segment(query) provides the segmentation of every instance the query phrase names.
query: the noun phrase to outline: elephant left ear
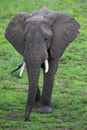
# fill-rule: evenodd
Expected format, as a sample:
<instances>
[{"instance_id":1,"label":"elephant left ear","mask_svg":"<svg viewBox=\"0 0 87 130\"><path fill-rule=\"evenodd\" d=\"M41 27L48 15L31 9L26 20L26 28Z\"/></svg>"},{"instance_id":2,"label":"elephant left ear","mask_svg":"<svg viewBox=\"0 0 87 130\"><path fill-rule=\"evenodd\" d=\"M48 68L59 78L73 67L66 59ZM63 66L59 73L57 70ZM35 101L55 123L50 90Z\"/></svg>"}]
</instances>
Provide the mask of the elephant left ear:
<instances>
[{"instance_id":1,"label":"elephant left ear","mask_svg":"<svg viewBox=\"0 0 87 130\"><path fill-rule=\"evenodd\" d=\"M80 25L79 24L75 19L68 15L62 12L54 12L50 14L49 17L51 20L53 35L52 42L50 46L50 52L52 57L56 57L56 56L60 57L62 55L66 48L69 44L70 43L77 37L77 35L79 32Z\"/></svg>"}]
</instances>

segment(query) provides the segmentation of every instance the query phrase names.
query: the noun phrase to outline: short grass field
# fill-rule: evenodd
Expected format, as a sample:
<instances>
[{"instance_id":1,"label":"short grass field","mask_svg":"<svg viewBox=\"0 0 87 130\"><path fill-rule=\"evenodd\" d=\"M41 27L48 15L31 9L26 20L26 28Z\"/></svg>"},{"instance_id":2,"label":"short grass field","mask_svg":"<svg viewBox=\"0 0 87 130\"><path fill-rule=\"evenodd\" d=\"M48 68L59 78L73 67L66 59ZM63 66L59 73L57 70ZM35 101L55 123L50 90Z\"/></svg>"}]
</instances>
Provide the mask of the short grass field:
<instances>
[{"instance_id":1,"label":"short grass field","mask_svg":"<svg viewBox=\"0 0 87 130\"><path fill-rule=\"evenodd\" d=\"M0 130L87 130L87 0L0 0ZM39 10L42 6L45 6L50 9L56 11L63 11L69 14L75 18L80 24L80 33L76 40L68 47L62 57L61 57L57 73L56 74L52 98L52 104L53 112L50 114L42 114L38 113L36 109L33 109L33 111L31 115L31 121L29 122L24 122L24 114L27 97L28 83L27 75L25 70L23 77L21 78L18 77L19 73L19 71L11 75L10 72L17 67L18 64L22 62L22 58L6 39L4 38L5 29L12 17L19 12L23 12L30 13L33 11ZM39 82L40 88L42 91L43 76L41 70L40 78Z\"/></svg>"}]
</instances>

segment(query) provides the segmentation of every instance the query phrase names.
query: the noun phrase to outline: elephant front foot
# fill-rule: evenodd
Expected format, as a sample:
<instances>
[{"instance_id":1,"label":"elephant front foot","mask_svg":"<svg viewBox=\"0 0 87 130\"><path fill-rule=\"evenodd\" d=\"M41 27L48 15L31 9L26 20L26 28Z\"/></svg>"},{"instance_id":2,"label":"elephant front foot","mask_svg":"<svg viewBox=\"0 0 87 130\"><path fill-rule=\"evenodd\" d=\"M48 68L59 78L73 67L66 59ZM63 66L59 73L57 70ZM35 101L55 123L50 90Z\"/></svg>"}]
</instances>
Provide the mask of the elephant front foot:
<instances>
[{"instance_id":1,"label":"elephant front foot","mask_svg":"<svg viewBox=\"0 0 87 130\"><path fill-rule=\"evenodd\" d=\"M52 112L52 108L48 106L40 106L38 109L39 112L43 114L44 113L51 113Z\"/></svg>"}]
</instances>

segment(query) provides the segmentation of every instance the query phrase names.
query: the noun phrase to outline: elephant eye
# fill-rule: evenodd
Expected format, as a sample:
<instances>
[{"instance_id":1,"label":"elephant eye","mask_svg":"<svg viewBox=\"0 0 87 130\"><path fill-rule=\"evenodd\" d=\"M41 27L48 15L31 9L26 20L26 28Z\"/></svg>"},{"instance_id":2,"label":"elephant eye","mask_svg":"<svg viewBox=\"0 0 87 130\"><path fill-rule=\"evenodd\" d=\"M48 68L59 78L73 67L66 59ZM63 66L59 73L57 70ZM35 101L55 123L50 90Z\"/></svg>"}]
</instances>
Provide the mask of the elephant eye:
<instances>
[{"instance_id":1,"label":"elephant eye","mask_svg":"<svg viewBox=\"0 0 87 130\"><path fill-rule=\"evenodd\" d=\"M48 39L48 37L46 37L45 40L46 42Z\"/></svg>"},{"instance_id":2,"label":"elephant eye","mask_svg":"<svg viewBox=\"0 0 87 130\"><path fill-rule=\"evenodd\" d=\"M47 34L45 35L44 36L44 40L47 41L48 41L49 37Z\"/></svg>"},{"instance_id":3,"label":"elephant eye","mask_svg":"<svg viewBox=\"0 0 87 130\"><path fill-rule=\"evenodd\" d=\"M25 37L23 40L26 41Z\"/></svg>"}]
</instances>

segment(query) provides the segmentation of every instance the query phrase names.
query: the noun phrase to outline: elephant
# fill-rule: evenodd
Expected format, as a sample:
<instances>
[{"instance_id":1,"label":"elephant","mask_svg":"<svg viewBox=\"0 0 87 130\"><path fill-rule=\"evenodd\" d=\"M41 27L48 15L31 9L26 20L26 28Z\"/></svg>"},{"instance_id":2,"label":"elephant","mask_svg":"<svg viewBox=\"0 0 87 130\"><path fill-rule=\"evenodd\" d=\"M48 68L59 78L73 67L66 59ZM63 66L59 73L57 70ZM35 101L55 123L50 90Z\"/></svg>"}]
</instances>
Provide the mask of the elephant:
<instances>
[{"instance_id":1,"label":"elephant","mask_svg":"<svg viewBox=\"0 0 87 130\"><path fill-rule=\"evenodd\" d=\"M15 15L10 22L7 27L5 33L5 37L14 47L19 53L23 56L24 62L26 65L27 72L29 83L28 95L27 100L24 117L25 121L29 121L32 110L33 109L35 104L39 104L37 110L41 113L48 113L52 112L51 103L52 92L54 81L55 74L57 70L59 61L60 58L69 44L76 38L79 33L80 24L79 26L79 24L73 17L62 11L52 11L45 7L42 7L41 9L37 11L30 14L24 13L26 12L21 12ZM38 85L40 73L40 67L41 69L42 67L44 80L43 81L43 87L42 94L40 94L39 85Z\"/></svg>"}]
</instances>

